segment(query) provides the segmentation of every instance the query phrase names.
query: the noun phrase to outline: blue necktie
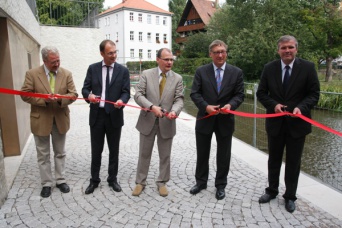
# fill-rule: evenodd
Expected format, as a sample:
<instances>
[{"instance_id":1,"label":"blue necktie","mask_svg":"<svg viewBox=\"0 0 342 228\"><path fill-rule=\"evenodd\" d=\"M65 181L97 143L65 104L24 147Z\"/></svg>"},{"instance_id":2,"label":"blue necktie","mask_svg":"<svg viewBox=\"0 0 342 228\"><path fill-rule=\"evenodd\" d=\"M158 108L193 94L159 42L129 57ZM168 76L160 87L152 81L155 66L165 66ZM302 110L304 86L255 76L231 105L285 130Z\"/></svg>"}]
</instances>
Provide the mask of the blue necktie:
<instances>
[{"instance_id":1,"label":"blue necktie","mask_svg":"<svg viewBox=\"0 0 342 228\"><path fill-rule=\"evenodd\" d=\"M288 83L290 76L289 72L290 66L286 65L285 69L286 67L286 70L284 75L283 84L283 88L285 92L287 89Z\"/></svg>"},{"instance_id":2,"label":"blue necktie","mask_svg":"<svg viewBox=\"0 0 342 228\"><path fill-rule=\"evenodd\" d=\"M105 66L107 67L106 82L105 98L105 100L108 100L109 88L109 72L110 66ZM104 106L106 113L109 113L110 111L110 106L111 104L107 102L106 101Z\"/></svg>"},{"instance_id":3,"label":"blue necktie","mask_svg":"<svg viewBox=\"0 0 342 228\"><path fill-rule=\"evenodd\" d=\"M221 68L217 68L216 71L216 76L217 88L218 94L220 92L221 82L221 75L220 74Z\"/></svg>"}]
</instances>

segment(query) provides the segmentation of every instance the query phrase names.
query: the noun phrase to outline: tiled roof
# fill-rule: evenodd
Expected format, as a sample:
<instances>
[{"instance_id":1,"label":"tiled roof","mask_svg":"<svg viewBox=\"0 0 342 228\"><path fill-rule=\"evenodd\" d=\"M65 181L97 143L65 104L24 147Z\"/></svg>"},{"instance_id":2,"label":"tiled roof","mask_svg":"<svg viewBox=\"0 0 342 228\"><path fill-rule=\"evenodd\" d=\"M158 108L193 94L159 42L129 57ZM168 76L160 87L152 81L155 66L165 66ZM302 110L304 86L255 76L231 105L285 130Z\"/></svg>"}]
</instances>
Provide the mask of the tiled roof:
<instances>
[{"instance_id":1,"label":"tiled roof","mask_svg":"<svg viewBox=\"0 0 342 228\"><path fill-rule=\"evenodd\" d=\"M113 11L119 10L120 9L124 10L125 9L129 10L130 9L143 10L148 11L161 13L168 14L174 14L170 12L162 9L144 0L123 0L120 4L116 5L98 15L100 16L104 14L107 14Z\"/></svg>"},{"instance_id":2,"label":"tiled roof","mask_svg":"<svg viewBox=\"0 0 342 228\"><path fill-rule=\"evenodd\" d=\"M207 25L212 17L216 10L215 5L215 1L207 0L191 0L192 3L194 7L200 16L204 24ZM187 2L189 3L190 0Z\"/></svg>"}]
</instances>

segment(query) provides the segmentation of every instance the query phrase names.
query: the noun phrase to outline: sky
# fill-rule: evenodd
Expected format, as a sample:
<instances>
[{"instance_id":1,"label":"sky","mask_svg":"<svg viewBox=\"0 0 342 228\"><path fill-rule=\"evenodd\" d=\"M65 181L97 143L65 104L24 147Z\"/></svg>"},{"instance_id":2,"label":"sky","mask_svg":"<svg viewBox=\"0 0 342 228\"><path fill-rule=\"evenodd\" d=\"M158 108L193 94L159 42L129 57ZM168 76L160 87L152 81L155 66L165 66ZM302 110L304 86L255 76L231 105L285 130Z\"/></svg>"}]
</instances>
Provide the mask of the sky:
<instances>
[{"instance_id":1,"label":"sky","mask_svg":"<svg viewBox=\"0 0 342 228\"><path fill-rule=\"evenodd\" d=\"M154 5L158 6L158 7L168 11L168 4L169 0L146 0ZM104 5L105 10L108 7L112 7L122 2L122 0L105 0ZM224 0L219 0L220 4L224 3L226 1Z\"/></svg>"}]
</instances>

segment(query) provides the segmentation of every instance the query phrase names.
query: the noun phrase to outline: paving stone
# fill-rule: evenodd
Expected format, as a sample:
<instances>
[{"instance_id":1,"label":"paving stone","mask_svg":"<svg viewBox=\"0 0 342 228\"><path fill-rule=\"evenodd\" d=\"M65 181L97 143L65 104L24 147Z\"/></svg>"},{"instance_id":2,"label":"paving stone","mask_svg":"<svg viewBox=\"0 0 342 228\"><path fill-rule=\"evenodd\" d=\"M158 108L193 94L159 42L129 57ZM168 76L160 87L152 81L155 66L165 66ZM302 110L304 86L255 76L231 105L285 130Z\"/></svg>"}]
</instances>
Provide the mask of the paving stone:
<instances>
[{"instance_id":1,"label":"paving stone","mask_svg":"<svg viewBox=\"0 0 342 228\"><path fill-rule=\"evenodd\" d=\"M108 187L107 178L109 153L106 143L104 148L100 176L102 181L93 194L85 195L84 191L89 184L91 155L90 146L90 134L88 122L89 108L87 104L78 103L70 106L71 114L71 127L67 135L66 149L67 153L66 164L66 174L67 182L71 188L70 193L63 194L54 186L52 190L52 196L44 199L40 197L41 186L39 177L34 140L28 142L26 154L23 159L7 199L0 209L0 227L138 227L235 227L276 227L342 227L342 221L338 219L299 197L296 202L297 208L293 214L287 212L284 207L284 200L280 195L269 203L260 205L257 201L267 185L267 176L232 155L230 172L228 176L228 184L226 188L226 198L222 200L215 200L216 189L214 183L216 172L216 153L211 153L209 163L209 179L207 188L196 195L192 195L188 192L195 183L196 154L195 129L183 120L177 120L177 134L174 138L171 159L171 180L166 184L170 194L165 198L159 195L155 182L159 173L159 161L157 145L154 146L146 188L138 198L131 195L135 185L136 170L138 158L139 134L135 127L139 111L129 107L124 108L125 118L125 124L122 130L118 179L123 191L119 193L114 192ZM216 143L213 139L212 146L212 151L216 151ZM280 186L280 192L284 192L284 186Z\"/></svg>"}]
</instances>

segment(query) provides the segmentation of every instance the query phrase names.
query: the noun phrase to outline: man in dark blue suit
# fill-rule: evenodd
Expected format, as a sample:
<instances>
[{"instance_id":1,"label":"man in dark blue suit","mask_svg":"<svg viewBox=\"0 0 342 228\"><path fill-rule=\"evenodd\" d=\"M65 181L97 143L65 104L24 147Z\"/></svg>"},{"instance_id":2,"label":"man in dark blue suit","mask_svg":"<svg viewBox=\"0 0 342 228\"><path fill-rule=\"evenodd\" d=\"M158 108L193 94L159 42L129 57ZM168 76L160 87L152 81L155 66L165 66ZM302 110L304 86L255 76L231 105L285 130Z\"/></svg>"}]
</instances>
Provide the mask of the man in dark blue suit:
<instances>
[{"instance_id":1,"label":"man in dark blue suit","mask_svg":"<svg viewBox=\"0 0 342 228\"><path fill-rule=\"evenodd\" d=\"M196 121L196 136L197 158L196 171L195 175L196 181L196 185L190 189L190 194L198 194L202 189L206 189L209 173L209 162L211 141L214 132L216 136L217 146L216 158L217 164L217 170L215 179L216 195L216 199L220 200L225 197L225 188L227 184L227 176L229 171L231 154L231 145L234 128L234 115L226 113L224 110L233 110L237 109L244 99L244 90L243 73L241 69L226 63L227 57L227 46L223 41L215 40L209 45L209 54L213 62L200 67L196 71L190 95L198 110L197 117L199 120ZM214 115L208 118L199 119L209 114L212 114L218 111L219 115Z\"/></svg>"},{"instance_id":2,"label":"man in dark blue suit","mask_svg":"<svg viewBox=\"0 0 342 228\"><path fill-rule=\"evenodd\" d=\"M130 81L128 69L121 65L115 62L117 55L116 46L114 42L110 40L103 40L100 45L100 53L103 58L101 62L95 63L89 66L82 90L83 96L90 105L90 109L89 122L90 126L92 159L91 160L91 176L90 183L84 194L90 194L97 188L101 180L99 176L103 148L105 135L106 135L109 152L109 159L108 176L107 181L110 187L116 192L120 192L121 188L117 180L119 157L119 146L121 134L121 129L124 124L123 115L123 103L127 103L130 98ZM115 104L104 102L104 100L116 103Z\"/></svg>"},{"instance_id":3,"label":"man in dark blue suit","mask_svg":"<svg viewBox=\"0 0 342 228\"><path fill-rule=\"evenodd\" d=\"M298 43L295 37L287 35L281 37L278 41L278 53L281 59L273 61L265 65L262 73L260 82L257 93L258 99L266 109L268 114L279 113L286 111L295 114L301 114L307 117L311 118L311 110L317 103L319 99L320 87L314 63L296 57L298 47ZM266 189L265 194L260 197L259 203L266 203L278 196L279 178L284 150L286 147L285 184L286 190L283 196L285 200L285 207L288 212L292 213L295 209L296 194L300 169L301 159L306 135L311 132L311 124L301 119L288 116L273 118L266 119L266 129L268 137L268 148L269 152L268 169L268 179L269 185Z\"/></svg>"}]
</instances>

